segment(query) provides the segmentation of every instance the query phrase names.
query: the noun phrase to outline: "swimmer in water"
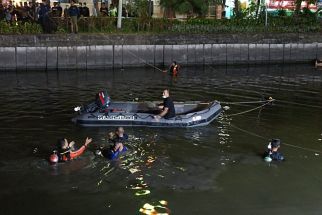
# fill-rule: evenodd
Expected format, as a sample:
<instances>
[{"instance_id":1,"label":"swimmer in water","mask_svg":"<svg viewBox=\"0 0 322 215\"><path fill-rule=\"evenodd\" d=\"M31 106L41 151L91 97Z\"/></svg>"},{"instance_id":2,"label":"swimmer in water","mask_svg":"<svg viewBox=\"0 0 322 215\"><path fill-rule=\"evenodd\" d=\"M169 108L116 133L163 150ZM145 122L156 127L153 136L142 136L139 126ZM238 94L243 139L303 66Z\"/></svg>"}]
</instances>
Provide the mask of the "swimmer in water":
<instances>
[{"instance_id":1,"label":"swimmer in water","mask_svg":"<svg viewBox=\"0 0 322 215\"><path fill-rule=\"evenodd\" d=\"M111 153L115 153L124 151L125 149L126 151L126 147L124 147L123 143L125 143L127 141L128 137L128 135L124 133L124 131L123 127L118 127L115 132L109 132L107 136L108 142L112 144L109 147L101 146L99 150L97 151L96 152L97 155L102 155L102 156L107 158L111 157Z\"/></svg>"},{"instance_id":2,"label":"swimmer in water","mask_svg":"<svg viewBox=\"0 0 322 215\"><path fill-rule=\"evenodd\" d=\"M72 160L78 157L82 154L83 154L85 150L92 141L92 139L87 137L83 146L82 146L77 150L75 150L75 143L74 141L68 142L69 141L65 138L58 140L57 148L50 157L50 161L51 163L64 162Z\"/></svg>"},{"instance_id":3,"label":"swimmer in water","mask_svg":"<svg viewBox=\"0 0 322 215\"><path fill-rule=\"evenodd\" d=\"M280 139L272 139L267 148L269 148L268 149L265 154L265 160L269 161L273 160L278 161L284 161L285 159L281 152L279 151L281 143Z\"/></svg>"}]
</instances>

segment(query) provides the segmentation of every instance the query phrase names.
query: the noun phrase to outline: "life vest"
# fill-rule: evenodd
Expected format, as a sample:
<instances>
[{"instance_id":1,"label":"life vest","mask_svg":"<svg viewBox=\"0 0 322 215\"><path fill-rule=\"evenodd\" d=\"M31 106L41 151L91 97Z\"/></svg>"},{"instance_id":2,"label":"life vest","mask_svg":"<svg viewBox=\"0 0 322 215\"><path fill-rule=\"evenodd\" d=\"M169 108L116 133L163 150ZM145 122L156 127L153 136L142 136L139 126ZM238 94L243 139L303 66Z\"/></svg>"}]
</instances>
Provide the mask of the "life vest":
<instances>
[{"instance_id":1,"label":"life vest","mask_svg":"<svg viewBox=\"0 0 322 215\"><path fill-rule=\"evenodd\" d=\"M70 155L70 151L71 152L69 147L64 151L60 151L58 155L60 163L61 162L65 162L70 160L71 159Z\"/></svg>"},{"instance_id":2,"label":"life vest","mask_svg":"<svg viewBox=\"0 0 322 215\"><path fill-rule=\"evenodd\" d=\"M84 144L83 146L79 148L79 149L75 151L71 151L71 149L69 148L64 151L58 153L58 159L59 157L58 161L60 162L64 162L72 160L78 157L83 154L86 148L86 147Z\"/></svg>"},{"instance_id":3,"label":"life vest","mask_svg":"<svg viewBox=\"0 0 322 215\"><path fill-rule=\"evenodd\" d=\"M172 76L177 76L179 71L179 66L177 65L175 65L171 67L171 72Z\"/></svg>"}]
</instances>

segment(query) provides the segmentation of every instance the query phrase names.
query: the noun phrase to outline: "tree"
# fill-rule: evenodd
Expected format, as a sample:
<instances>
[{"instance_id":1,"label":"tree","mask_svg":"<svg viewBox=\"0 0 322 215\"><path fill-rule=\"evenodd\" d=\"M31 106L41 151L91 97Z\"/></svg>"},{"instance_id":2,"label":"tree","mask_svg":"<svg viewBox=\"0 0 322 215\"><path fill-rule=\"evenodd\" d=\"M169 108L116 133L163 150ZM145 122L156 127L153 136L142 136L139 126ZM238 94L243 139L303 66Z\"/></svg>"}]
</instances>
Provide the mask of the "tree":
<instances>
[{"instance_id":1,"label":"tree","mask_svg":"<svg viewBox=\"0 0 322 215\"><path fill-rule=\"evenodd\" d=\"M195 14L199 16L203 16L207 14L208 8L209 0L160 0L160 4L165 10L165 17L170 18L175 18L175 12L177 12L185 14Z\"/></svg>"}]
</instances>

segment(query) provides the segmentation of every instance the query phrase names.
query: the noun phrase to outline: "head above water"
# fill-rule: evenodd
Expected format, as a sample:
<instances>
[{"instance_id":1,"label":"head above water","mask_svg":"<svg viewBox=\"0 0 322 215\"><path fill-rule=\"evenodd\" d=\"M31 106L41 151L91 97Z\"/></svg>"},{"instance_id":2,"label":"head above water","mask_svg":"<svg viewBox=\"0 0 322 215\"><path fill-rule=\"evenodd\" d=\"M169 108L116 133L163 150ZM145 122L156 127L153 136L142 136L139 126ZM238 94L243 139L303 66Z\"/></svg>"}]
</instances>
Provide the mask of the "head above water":
<instances>
[{"instance_id":1,"label":"head above water","mask_svg":"<svg viewBox=\"0 0 322 215\"><path fill-rule=\"evenodd\" d=\"M115 134L122 135L124 134L124 130L123 127L118 127L115 132L117 133Z\"/></svg>"},{"instance_id":2,"label":"head above water","mask_svg":"<svg viewBox=\"0 0 322 215\"><path fill-rule=\"evenodd\" d=\"M107 136L108 140L113 140L115 137L115 133L113 132L109 132Z\"/></svg>"},{"instance_id":3,"label":"head above water","mask_svg":"<svg viewBox=\"0 0 322 215\"><path fill-rule=\"evenodd\" d=\"M272 139L270 143L271 143L271 147L274 148L279 148L281 143L280 139Z\"/></svg>"},{"instance_id":4,"label":"head above water","mask_svg":"<svg viewBox=\"0 0 322 215\"><path fill-rule=\"evenodd\" d=\"M169 97L170 96L170 92L169 89L164 89L163 91L162 98L164 98L164 99Z\"/></svg>"},{"instance_id":5,"label":"head above water","mask_svg":"<svg viewBox=\"0 0 322 215\"><path fill-rule=\"evenodd\" d=\"M62 138L58 140L58 147L62 149L64 149L68 148L68 142L66 138Z\"/></svg>"}]
</instances>

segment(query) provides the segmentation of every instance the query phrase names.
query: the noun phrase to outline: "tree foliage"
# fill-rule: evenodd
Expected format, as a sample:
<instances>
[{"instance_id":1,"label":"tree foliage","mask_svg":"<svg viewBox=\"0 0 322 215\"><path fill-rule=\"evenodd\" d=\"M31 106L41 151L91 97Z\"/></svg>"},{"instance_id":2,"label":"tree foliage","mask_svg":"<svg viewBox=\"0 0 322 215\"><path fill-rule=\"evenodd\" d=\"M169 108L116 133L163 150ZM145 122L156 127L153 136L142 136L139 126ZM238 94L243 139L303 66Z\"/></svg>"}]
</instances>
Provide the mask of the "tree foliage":
<instances>
[{"instance_id":1,"label":"tree foliage","mask_svg":"<svg viewBox=\"0 0 322 215\"><path fill-rule=\"evenodd\" d=\"M209 0L161 0L160 2L161 6L165 9L166 16L172 18L174 18L170 16L175 16L174 13L176 12L184 14L192 15L196 15L200 17L201 17L207 14L209 4Z\"/></svg>"}]
</instances>

